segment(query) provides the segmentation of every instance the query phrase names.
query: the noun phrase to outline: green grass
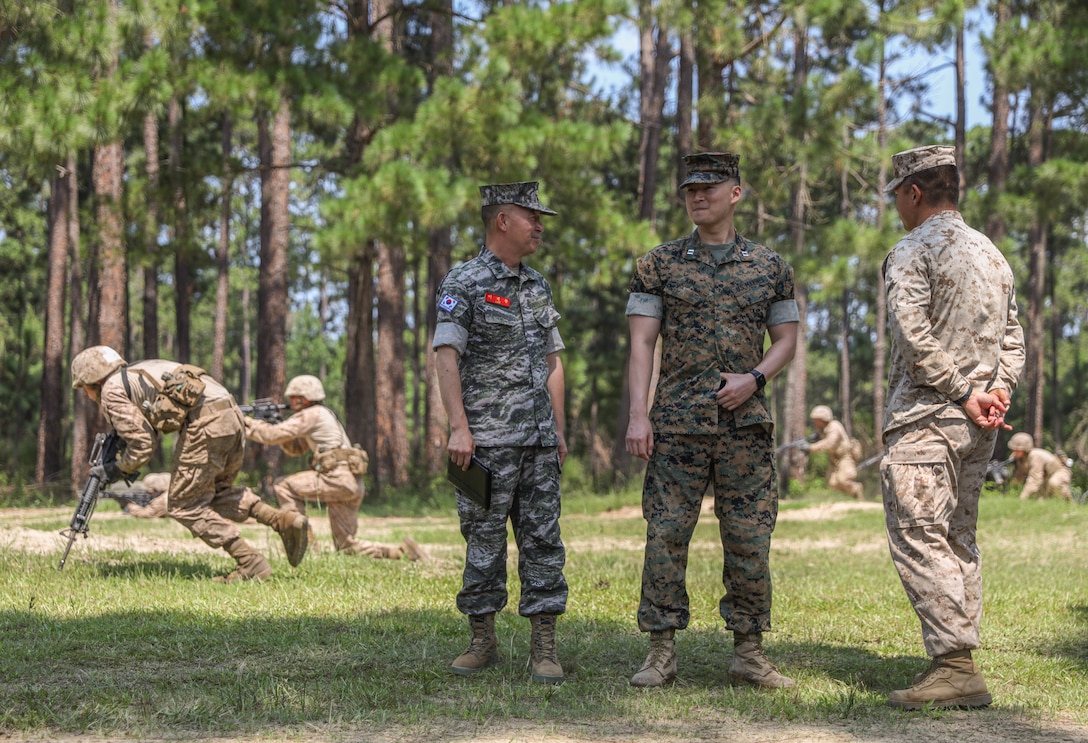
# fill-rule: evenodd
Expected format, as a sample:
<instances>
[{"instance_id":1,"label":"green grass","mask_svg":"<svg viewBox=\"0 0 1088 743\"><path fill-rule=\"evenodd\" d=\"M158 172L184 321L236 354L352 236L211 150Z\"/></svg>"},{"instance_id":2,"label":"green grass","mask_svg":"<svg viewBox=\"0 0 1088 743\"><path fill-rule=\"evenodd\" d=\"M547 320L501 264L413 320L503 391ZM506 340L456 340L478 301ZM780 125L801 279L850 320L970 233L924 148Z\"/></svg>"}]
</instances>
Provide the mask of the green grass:
<instances>
[{"instance_id":1,"label":"green grass","mask_svg":"<svg viewBox=\"0 0 1088 743\"><path fill-rule=\"evenodd\" d=\"M220 585L208 580L232 567L223 553L206 549L184 552L91 551L95 538L147 536L192 547L191 539L175 522L118 518L93 520L91 542L77 541L64 572L56 571L59 551L45 555L20 552L0 540L0 735L253 736L352 730L396 730L413 739L438 740L444 731L470 731L510 719L556 731L615 729L624 740L640 729L697 739L710 720L831 724L895 731L912 718L883 706L886 695L926 665L919 628L888 557L880 509L830 511L823 520L797 517L844 501L830 494L784 501L772 548L776 631L765 636L771 660L799 682L792 692L762 693L725 685L731 641L720 618L721 556L715 519L704 514L693 541L688 574L693 623L678 638L680 681L665 690L637 690L627 685L648 647L635 625L644 531L636 491L606 498L565 496L563 530L568 546L569 608L559 625L560 654L569 679L559 688L531 684L527 668L529 621L516 615L519 584L511 561L510 604L498 620L503 663L472 678L452 676L447 665L467 644L467 623L454 607L464 547L452 512L409 521L362 518L361 535L390 541L410 532L436 555L429 563L375 561L320 552L292 570L266 529L247 525L243 531L272 558L275 576L264 584ZM977 654L996 702L985 718L1088 724L1088 558L1084 549L1088 508L1054 501L1028 502L994 492L983 499L980 524L985 590L984 649ZM48 532L66 527L71 508L56 508L21 516L21 526ZM968 713L925 713L936 718Z\"/></svg>"}]
</instances>

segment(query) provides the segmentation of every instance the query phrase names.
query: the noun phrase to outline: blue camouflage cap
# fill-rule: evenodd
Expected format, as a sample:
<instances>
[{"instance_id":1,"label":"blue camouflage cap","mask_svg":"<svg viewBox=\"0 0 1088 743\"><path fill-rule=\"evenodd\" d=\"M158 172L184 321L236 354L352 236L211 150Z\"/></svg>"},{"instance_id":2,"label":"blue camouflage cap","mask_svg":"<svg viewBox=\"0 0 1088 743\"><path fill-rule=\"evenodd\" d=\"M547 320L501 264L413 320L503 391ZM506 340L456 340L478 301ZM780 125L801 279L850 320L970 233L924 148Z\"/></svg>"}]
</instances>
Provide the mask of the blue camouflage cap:
<instances>
[{"instance_id":1,"label":"blue camouflage cap","mask_svg":"<svg viewBox=\"0 0 1088 743\"><path fill-rule=\"evenodd\" d=\"M484 185L479 187L483 207L499 205L512 204L547 215L554 215L558 213L541 204L538 195L538 182L532 181L530 182L522 182Z\"/></svg>"},{"instance_id":2,"label":"blue camouflage cap","mask_svg":"<svg viewBox=\"0 0 1088 743\"><path fill-rule=\"evenodd\" d=\"M739 180L739 155L726 152L708 152L685 155L684 159L688 174L685 180L678 186L681 190L693 184L712 184L719 183L732 179Z\"/></svg>"}]
</instances>

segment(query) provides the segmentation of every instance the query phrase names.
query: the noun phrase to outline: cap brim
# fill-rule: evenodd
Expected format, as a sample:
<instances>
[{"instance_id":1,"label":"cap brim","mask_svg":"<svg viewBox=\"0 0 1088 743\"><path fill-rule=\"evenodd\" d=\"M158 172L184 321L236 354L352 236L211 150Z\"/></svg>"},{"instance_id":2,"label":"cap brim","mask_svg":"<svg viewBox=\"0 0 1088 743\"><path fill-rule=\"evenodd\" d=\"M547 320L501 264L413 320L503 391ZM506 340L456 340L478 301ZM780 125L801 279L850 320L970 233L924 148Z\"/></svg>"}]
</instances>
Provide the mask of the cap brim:
<instances>
[{"instance_id":1,"label":"cap brim","mask_svg":"<svg viewBox=\"0 0 1088 743\"><path fill-rule=\"evenodd\" d=\"M892 193L905 180L905 176L903 177L895 178L885 187L884 192L887 193Z\"/></svg>"}]
</instances>

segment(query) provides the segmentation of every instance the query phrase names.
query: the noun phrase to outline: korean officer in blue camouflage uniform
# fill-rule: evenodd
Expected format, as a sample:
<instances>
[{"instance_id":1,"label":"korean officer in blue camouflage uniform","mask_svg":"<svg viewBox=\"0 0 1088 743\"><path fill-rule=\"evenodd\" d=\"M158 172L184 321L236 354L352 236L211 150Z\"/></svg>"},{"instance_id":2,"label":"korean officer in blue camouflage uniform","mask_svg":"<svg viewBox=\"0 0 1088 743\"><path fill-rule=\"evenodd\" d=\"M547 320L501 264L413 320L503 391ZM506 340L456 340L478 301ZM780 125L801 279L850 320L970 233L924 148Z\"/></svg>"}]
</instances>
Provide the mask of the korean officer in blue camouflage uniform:
<instances>
[{"instance_id":1,"label":"korean officer in blue camouflage uniform","mask_svg":"<svg viewBox=\"0 0 1088 743\"><path fill-rule=\"evenodd\" d=\"M447 451L453 463L467 470L474 454L491 470L493 479L490 511L458 492L457 501L461 530L467 545L463 584L457 598L458 609L468 617L472 635L468 649L451 663L452 673L470 675L499 662L494 617L507 604L507 520L511 522L519 550L518 570L521 583L520 615L530 618L532 679L539 683L560 684L564 676L556 650L556 617L565 612L568 589L564 575L565 549L560 536L560 467L567 453L564 435L564 371L558 352L565 348L557 328L558 315L547 280L521 261L538 250L544 227L540 216L557 214L540 203L536 181L481 186L485 246L476 257L450 270L438 292L438 321L432 346L437 351L438 383L451 428Z\"/></svg>"},{"instance_id":2,"label":"korean officer in blue camouflage uniform","mask_svg":"<svg viewBox=\"0 0 1088 743\"><path fill-rule=\"evenodd\" d=\"M891 344L887 402L883 423L882 491L891 557L921 625L924 645L931 662L910 687L891 692L888 705L909 710L924 707L985 707L992 698L971 654L979 646L982 605L981 557L976 539L979 497L1000 428L1009 429L1003 418L1025 362L1024 333L1017 319L1014 276L1006 259L986 236L968 226L958 210L959 178L953 146L919 147L893 155L894 178L887 187L907 232L887 255L883 266Z\"/></svg>"},{"instance_id":3,"label":"korean officer in blue camouflage uniform","mask_svg":"<svg viewBox=\"0 0 1088 743\"><path fill-rule=\"evenodd\" d=\"M730 153L705 153L686 156L688 176L680 185L694 230L689 236L657 247L638 260L629 288L628 316L631 343L629 367L630 417L626 438L627 452L648 461L643 492L643 510L647 531L638 622L640 630L650 633L650 653L630 684L640 687L662 686L678 675L673 634L689 624L689 602L685 581L689 544L707 488L712 485L724 559L723 581L726 591L720 602L720 614L733 634L734 646L728 673L731 684L771 688L791 688L795 682L778 672L763 653L762 633L771 628L770 542L778 511L772 422L763 386L793 358L799 319L792 269L777 253L740 235L734 228L734 211L742 196L738 156ZM660 376L656 391L650 390L657 339L662 341ZM765 335L772 341L764 352Z\"/></svg>"}]
</instances>

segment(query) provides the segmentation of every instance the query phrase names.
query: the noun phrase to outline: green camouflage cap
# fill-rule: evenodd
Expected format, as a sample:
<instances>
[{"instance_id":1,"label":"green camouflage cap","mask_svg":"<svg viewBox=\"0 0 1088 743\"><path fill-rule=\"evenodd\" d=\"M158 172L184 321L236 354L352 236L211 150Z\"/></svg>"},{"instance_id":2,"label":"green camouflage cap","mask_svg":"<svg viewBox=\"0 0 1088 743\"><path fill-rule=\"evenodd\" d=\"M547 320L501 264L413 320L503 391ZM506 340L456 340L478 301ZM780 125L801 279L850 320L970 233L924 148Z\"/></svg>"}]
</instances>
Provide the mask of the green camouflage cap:
<instances>
[{"instance_id":1,"label":"green camouflage cap","mask_svg":"<svg viewBox=\"0 0 1088 743\"><path fill-rule=\"evenodd\" d=\"M931 145L911 149L897 153L892 157L893 171L893 179L885 188L885 193L891 193L902 183L905 178L922 171L944 165L956 165L955 154L955 147L946 145Z\"/></svg>"},{"instance_id":2,"label":"green camouflage cap","mask_svg":"<svg viewBox=\"0 0 1088 743\"><path fill-rule=\"evenodd\" d=\"M685 155L684 159L688 174L685 180L678 186L681 190L692 184L711 184L720 183L730 179L740 179L739 170L739 156L735 154L726 152L708 152Z\"/></svg>"},{"instance_id":3,"label":"green camouflage cap","mask_svg":"<svg viewBox=\"0 0 1088 743\"><path fill-rule=\"evenodd\" d=\"M522 182L484 185L479 187L483 207L498 205L513 204L547 215L554 215L558 213L541 204L538 195L538 182L532 181L530 182Z\"/></svg>"}]
</instances>

